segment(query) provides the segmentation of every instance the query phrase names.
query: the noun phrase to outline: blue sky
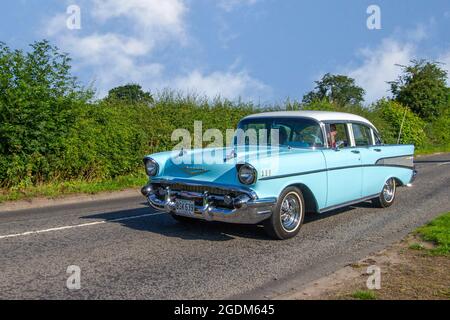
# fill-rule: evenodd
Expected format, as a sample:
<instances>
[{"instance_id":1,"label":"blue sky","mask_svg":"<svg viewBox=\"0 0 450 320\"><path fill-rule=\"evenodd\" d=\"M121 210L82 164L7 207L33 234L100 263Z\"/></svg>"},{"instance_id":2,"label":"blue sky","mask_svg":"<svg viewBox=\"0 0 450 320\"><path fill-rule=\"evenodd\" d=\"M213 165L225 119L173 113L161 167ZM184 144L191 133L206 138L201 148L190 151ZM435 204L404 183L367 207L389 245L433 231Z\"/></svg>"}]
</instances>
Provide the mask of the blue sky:
<instances>
[{"instance_id":1,"label":"blue sky","mask_svg":"<svg viewBox=\"0 0 450 320\"><path fill-rule=\"evenodd\" d=\"M48 39L73 57L74 72L85 85L93 84L101 98L112 87L130 82L137 82L150 92L170 88L187 92L195 92L213 97L218 94L231 99L241 98L263 103L276 103L288 98L299 99L314 86L313 82L327 72L345 74L353 77L366 91L366 99L368 103L388 94L386 82L396 78L400 69L394 64L404 64L415 58L424 58L442 61L448 71L450 63L450 2L446 0L418 1L397 0L385 1L343 0L339 1L259 0L79 0L75 1L37 0L1 1L0 39L11 47L26 49L28 44L41 39ZM381 11L381 30L368 30L366 22L369 15L366 11L369 5L377 5ZM68 29L66 21L70 15L66 12L69 5L77 5L80 9L81 29Z\"/></svg>"}]
</instances>

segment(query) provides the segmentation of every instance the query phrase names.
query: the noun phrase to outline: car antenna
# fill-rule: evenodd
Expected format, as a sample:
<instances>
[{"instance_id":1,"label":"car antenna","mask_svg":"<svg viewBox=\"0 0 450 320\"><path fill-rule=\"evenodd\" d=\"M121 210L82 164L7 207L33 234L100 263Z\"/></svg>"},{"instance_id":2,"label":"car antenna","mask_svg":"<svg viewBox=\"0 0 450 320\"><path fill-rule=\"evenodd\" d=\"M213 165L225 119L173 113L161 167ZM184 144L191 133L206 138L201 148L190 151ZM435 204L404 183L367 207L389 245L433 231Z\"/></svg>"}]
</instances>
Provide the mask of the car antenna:
<instances>
[{"instance_id":1,"label":"car antenna","mask_svg":"<svg viewBox=\"0 0 450 320\"><path fill-rule=\"evenodd\" d=\"M407 108L405 105L405 110L404 114L400 128L397 141L397 144L400 144L400 140L402 131L404 124L407 112Z\"/></svg>"}]
</instances>

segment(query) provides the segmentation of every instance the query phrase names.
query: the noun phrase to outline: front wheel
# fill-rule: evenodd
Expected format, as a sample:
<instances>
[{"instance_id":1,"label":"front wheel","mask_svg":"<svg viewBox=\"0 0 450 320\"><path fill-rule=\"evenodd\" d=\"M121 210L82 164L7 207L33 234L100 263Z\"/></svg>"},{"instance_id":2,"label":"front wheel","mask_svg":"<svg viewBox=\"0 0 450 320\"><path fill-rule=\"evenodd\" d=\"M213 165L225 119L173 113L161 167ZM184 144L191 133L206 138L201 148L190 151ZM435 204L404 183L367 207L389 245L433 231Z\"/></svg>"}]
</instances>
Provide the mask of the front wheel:
<instances>
[{"instance_id":1,"label":"front wheel","mask_svg":"<svg viewBox=\"0 0 450 320\"><path fill-rule=\"evenodd\" d=\"M305 207L304 199L301 191L295 187L287 187L282 193L279 198L272 215L269 219L265 221L264 226L266 231L271 238L282 240L291 238L298 234L304 219Z\"/></svg>"},{"instance_id":2,"label":"front wheel","mask_svg":"<svg viewBox=\"0 0 450 320\"><path fill-rule=\"evenodd\" d=\"M385 208L390 207L393 203L395 199L396 193L396 182L394 178L389 178L385 183L383 187L383 189L378 197L372 200L372 203L377 207L381 208Z\"/></svg>"}]
</instances>

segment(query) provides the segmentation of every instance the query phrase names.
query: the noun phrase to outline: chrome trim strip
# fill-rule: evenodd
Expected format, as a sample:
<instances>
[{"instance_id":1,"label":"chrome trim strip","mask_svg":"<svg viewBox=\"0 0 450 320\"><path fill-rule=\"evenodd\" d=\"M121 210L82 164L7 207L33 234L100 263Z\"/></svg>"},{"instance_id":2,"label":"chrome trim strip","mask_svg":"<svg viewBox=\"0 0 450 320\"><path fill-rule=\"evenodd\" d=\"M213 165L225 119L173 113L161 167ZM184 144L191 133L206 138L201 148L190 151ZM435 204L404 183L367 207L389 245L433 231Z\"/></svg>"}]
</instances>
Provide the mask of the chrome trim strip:
<instances>
[{"instance_id":1,"label":"chrome trim strip","mask_svg":"<svg viewBox=\"0 0 450 320\"><path fill-rule=\"evenodd\" d=\"M311 174L330 171L347 169L365 167L394 167L408 169L412 171L413 167L401 165L393 164L383 164L379 163L379 164L375 163L377 164L366 164L347 166L337 167L322 169L308 171L282 175L273 176L260 178L259 181L278 179L296 176L306 175ZM404 157L413 156L411 155L408 155L404 156L398 156L400 157ZM382 158L377 161L378 162L384 158ZM398 157L394 157L392 158L396 158Z\"/></svg>"},{"instance_id":2,"label":"chrome trim strip","mask_svg":"<svg viewBox=\"0 0 450 320\"><path fill-rule=\"evenodd\" d=\"M373 195L365 197L355 200L350 201L340 204L327 207L323 208L324 209L319 210L319 213L322 213L334 210L345 207L355 204L360 203L365 201L370 200L379 196L379 194L374 194L376 195Z\"/></svg>"}]
</instances>

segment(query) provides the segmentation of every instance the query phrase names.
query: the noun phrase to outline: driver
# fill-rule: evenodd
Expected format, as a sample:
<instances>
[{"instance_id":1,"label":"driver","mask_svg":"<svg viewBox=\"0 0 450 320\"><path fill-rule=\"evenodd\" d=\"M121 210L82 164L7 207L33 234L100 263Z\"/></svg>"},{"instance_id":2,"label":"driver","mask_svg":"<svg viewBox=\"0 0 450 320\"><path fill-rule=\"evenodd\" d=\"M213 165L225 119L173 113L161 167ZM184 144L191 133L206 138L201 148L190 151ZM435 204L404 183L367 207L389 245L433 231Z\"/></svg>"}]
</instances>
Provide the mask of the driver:
<instances>
[{"instance_id":1,"label":"driver","mask_svg":"<svg viewBox=\"0 0 450 320\"><path fill-rule=\"evenodd\" d=\"M337 131L336 124L330 124L330 130L328 142L330 148L336 148L336 141Z\"/></svg>"}]
</instances>

